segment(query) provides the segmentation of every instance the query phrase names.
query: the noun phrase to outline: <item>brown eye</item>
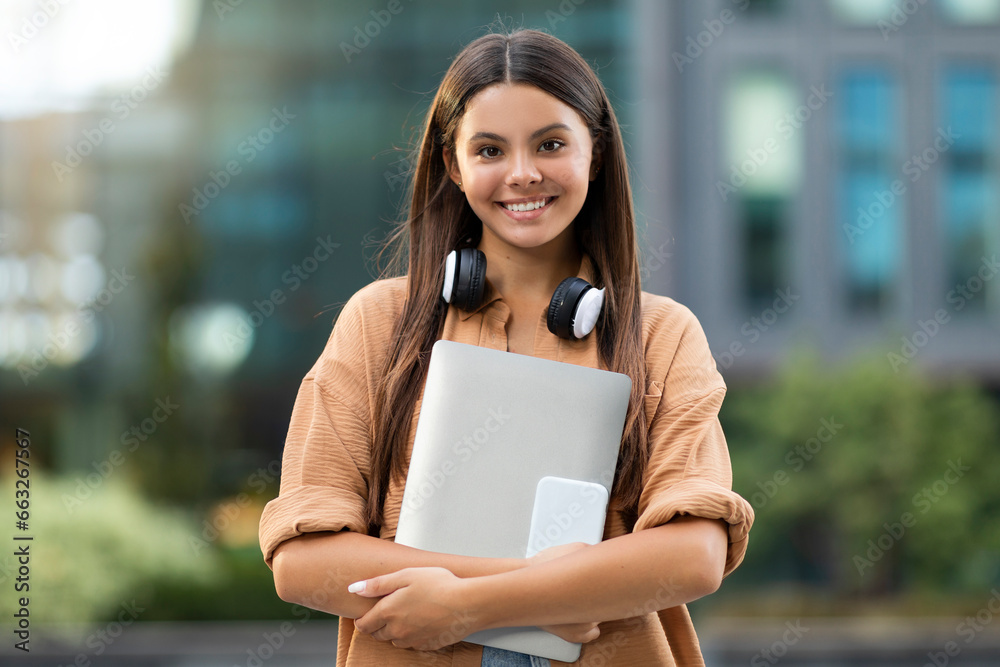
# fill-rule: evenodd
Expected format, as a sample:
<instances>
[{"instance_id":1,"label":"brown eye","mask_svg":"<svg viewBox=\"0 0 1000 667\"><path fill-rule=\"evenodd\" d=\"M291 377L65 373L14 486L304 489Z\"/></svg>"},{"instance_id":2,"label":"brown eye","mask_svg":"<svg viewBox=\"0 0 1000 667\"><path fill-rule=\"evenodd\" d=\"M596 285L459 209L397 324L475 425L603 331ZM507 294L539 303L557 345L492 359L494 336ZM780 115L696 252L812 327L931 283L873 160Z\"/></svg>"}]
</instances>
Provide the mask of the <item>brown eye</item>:
<instances>
[{"instance_id":1,"label":"brown eye","mask_svg":"<svg viewBox=\"0 0 1000 667\"><path fill-rule=\"evenodd\" d=\"M541 144L540 148L545 152L551 152L556 150L560 147L564 145L563 142L556 140L547 140Z\"/></svg>"},{"instance_id":2,"label":"brown eye","mask_svg":"<svg viewBox=\"0 0 1000 667\"><path fill-rule=\"evenodd\" d=\"M499 156L500 151L497 147L493 146L485 146L476 153L482 156L488 158L494 158Z\"/></svg>"}]
</instances>

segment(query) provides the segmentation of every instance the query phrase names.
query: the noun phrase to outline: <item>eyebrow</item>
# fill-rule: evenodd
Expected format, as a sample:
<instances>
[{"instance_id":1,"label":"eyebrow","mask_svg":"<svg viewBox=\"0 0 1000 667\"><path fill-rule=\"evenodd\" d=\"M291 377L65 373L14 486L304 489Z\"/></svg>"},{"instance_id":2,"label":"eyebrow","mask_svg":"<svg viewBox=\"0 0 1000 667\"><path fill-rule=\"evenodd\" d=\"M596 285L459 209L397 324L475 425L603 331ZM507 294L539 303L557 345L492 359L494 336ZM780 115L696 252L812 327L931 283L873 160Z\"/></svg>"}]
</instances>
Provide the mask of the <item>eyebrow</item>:
<instances>
[{"instance_id":1,"label":"eyebrow","mask_svg":"<svg viewBox=\"0 0 1000 667\"><path fill-rule=\"evenodd\" d=\"M570 127L564 123L554 123L537 130L529 136L529 140L533 140L547 133L557 129L563 129L571 132ZM478 132L468 139L471 142L481 139L486 139L500 143L507 143L506 139L497 134L489 132Z\"/></svg>"}]
</instances>

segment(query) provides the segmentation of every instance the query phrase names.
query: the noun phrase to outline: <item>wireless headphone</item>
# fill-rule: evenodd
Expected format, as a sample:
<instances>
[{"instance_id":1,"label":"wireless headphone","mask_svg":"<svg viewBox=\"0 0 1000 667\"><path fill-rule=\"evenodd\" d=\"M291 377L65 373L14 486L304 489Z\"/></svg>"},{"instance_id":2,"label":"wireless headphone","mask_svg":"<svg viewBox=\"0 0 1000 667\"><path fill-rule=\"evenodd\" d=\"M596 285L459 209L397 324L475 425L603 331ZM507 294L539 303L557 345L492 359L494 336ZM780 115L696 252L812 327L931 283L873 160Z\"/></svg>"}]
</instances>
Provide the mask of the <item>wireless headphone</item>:
<instances>
[{"instance_id":1,"label":"wireless headphone","mask_svg":"<svg viewBox=\"0 0 1000 667\"><path fill-rule=\"evenodd\" d=\"M584 279L577 277L563 279L553 294L547 313L547 326L550 332L562 338L573 340L582 339L593 330L604 303L604 289L596 289ZM444 284L442 291L442 300L466 311L472 311L481 303L484 291L486 270L486 255L476 248L465 248L449 253L446 259Z\"/></svg>"}]
</instances>

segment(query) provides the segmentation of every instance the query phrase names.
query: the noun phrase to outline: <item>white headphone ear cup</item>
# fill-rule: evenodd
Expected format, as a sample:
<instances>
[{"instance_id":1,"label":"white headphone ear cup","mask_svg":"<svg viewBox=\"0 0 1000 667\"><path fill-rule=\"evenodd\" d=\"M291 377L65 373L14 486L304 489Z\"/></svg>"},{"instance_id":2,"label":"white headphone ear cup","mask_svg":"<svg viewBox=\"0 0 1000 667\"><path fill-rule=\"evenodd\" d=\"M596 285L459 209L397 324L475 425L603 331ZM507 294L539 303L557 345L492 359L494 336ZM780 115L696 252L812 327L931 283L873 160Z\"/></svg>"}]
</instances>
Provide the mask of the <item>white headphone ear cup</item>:
<instances>
[{"instance_id":1,"label":"white headphone ear cup","mask_svg":"<svg viewBox=\"0 0 1000 667\"><path fill-rule=\"evenodd\" d=\"M446 256L445 271L442 293L442 297L445 302L451 303L454 285L457 254L454 249Z\"/></svg>"},{"instance_id":2,"label":"white headphone ear cup","mask_svg":"<svg viewBox=\"0 0 1000 667\"><path fill-rule=\"evenodd\" d=\"M605 293L604 288L599 289L593 288L586 291L582 296L575 310L573 321L573 334L578 339L582 339L594 329L604 303Z\"/></svg>"}]
</instances>

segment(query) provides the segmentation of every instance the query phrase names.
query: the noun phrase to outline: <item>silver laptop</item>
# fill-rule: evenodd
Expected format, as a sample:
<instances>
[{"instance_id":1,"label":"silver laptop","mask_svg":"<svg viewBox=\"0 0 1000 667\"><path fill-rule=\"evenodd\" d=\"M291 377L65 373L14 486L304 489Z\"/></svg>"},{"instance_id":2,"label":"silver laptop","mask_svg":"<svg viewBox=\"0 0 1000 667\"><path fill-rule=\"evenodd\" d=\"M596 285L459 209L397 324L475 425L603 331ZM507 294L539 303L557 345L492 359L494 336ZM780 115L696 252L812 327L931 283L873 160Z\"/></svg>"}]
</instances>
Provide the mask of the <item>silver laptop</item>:
<instances>
[{"instance_id":1,"label":"silver laptop","mask_svg":"<svg viewBox=\"0 0 1000 667\"><path fill-rule=\"evenodd\" d=\"M599 484L611 492L632 382L627 375L449 341L439 341L433 346L395 538L395 542L430 551L482 557L524 558L531 551L529 535L536 496L542 477L553 477ZM581 647L535 627L491 629L468 636L465 641L570 662L578 659ZM544 544L559 544L559 535L548 534ZM599 508L602 529L607 506Z\"/></svg>"}]
</instances>

